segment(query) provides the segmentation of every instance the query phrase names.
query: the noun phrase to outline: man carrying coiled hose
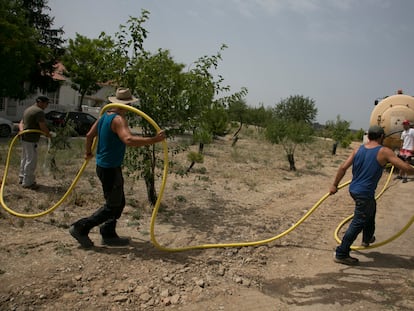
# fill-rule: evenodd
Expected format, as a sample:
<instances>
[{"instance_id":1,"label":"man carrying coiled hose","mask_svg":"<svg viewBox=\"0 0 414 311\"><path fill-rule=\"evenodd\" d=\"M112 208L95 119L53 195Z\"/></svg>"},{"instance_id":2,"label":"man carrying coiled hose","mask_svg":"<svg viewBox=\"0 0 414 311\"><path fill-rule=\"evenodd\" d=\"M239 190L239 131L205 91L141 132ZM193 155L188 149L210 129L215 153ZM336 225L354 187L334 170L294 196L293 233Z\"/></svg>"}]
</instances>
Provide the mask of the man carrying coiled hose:
<instances>
[{"instance_id":1,"label":"man carrying coiled hose","mask_svg":"<svg viewBox=\"0 0 414 311\"><path fill-rule=\"evenodd\" d=\"M96 155L96 172L101 182L105 200L105 204L89 217L83 218L73 223L69 230L70 234L77 240L82 247L89 248L94 245L88 235L91 229L96 226L100 225L100 233L102 237L102 244L112 246L124 246L129 244L129 238L119 237L116 231L116 225L117 221L120 217L125 206L124 181L121 168L125 153L126 146L138 147L157 143L165 139L165 134L163 130L153 137L144 137L132 134L129 128L128 123L125 117L127 110L121 107L118 107L107 110L95 123L86 136L86 153L85 158L89 159L93 156L91 150L95 136L98 140ZM138 100L133 96L128 88L118 88L116 92L116 96L108 98L110 102L128 105Z\"/></svg>"},{"instance_id":2,"label":"man carrying coiled hose","mask_svg":"<svg viewBox=\"0 0 414 311\"><path fill-rule=\"evenodd\" d=\"M396 156L394 152L389 148L382 145L385 135L383 128L376 126L371 126L368 131L368 142L355 149L339 168L333 183L329 189L329 194L336 194L338 187L348 168L352 165L352 180L349 187L350 196L355 200L355 206L353 219L343 237L340 245L336 248L334 261L341 264L352 265L358 264L359 260L350 256L351 246L361 231L363 232L362 241L362 245L366 247L375 241L375 223L376 207L375 192L380 178L381 178L384 167L387 163L391 163L396 167L409 173L414 175L414 168Z\"/></svg>"}]
</instances>

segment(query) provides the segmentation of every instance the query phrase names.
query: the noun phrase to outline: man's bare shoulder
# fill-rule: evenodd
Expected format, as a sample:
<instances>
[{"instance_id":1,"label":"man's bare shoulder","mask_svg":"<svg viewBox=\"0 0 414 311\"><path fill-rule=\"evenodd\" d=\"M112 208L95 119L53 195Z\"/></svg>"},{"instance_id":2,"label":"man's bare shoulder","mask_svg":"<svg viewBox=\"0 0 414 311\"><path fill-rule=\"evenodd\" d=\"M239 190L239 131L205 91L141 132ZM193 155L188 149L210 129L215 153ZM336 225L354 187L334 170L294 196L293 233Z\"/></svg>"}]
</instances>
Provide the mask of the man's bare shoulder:
<instances>
[{"instance_id":1,"label":"man's bare shoulder","mask_svg":"<svg viewBox=\"0 0 414 311\"><path fill-rule=\"evenodd\" d=\"M394 151L388 147L386 146L382 146L382 147L379 151L379 155L381 155L383 156L388 160L393 157L396 157L396 155Z\"/></svg>"}]
</instances>

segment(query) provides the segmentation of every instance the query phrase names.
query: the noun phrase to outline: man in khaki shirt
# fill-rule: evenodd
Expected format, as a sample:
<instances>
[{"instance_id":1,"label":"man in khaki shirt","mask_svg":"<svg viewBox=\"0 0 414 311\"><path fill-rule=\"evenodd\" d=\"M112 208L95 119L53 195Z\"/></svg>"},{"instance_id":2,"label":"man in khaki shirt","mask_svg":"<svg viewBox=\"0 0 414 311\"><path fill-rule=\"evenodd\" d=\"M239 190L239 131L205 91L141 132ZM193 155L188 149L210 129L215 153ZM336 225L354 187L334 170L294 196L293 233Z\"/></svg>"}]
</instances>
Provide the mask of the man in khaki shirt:
<instances>
[{"instance_id":1,"label":"man in khaki shirt","mask_svg":"<svg viewBox=\"0 0 414 311\"><path fill-rule=\"evenodd\" d=\"M37 146L41 133L24 133L21 138L22 150L19 177L19 183L25 188L36 190L38 187L35 180L35 173L37 162ZM47 96L39 96L36 100L35 104L29 107L24 111L23 118L19 124L19 131L28 130L41 130L48 137L50 137L50 133L46 124L44 111L47 107L50 101Z\"/></svg>"}]
</instances>

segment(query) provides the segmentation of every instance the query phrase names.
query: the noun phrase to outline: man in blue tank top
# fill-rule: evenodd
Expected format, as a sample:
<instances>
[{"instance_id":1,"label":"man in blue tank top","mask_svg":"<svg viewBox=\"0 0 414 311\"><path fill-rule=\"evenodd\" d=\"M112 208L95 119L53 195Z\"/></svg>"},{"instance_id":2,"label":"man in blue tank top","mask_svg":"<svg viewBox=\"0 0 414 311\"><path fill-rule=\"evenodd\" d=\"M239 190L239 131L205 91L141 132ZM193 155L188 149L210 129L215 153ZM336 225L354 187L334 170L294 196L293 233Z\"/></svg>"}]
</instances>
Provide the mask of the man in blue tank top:
<instances>
[{"instance_id":1,"label":"man in blue tank top","mask_svg":"<svg viewBox=\"0 0 414 311\"><path fill-rule=\"evenodd\" d=\"M375 223L376 207L375 192L380 178L381 178L384 166L389 162L398 168L413 174L414 170L409 164L399 159L391 149L382 145L385 134L383 128L376 126L371 126L368 131L368 142L353 151L351 154L339 168L334 181L329 190L330 194L336 194L338 187L348 168L352 165L352 180L349 187L350 196L355 200L355 206L353 219L343 237L340 245L336 248L334 261L338 263L350 265L358 264L359 260L350 256L351 246L361 231L363 232L362 239L362 246L366 247L375 241Z\"/></svg>"},{"instance_id":2,"label":"man in blue tank top","mask_svg":"<svg viewBox=\"0 0 414 311\"><path fill-rule=\"evenodd\" d=\"M125 206L124 181L121 168L125 153L126 146L138 147L157 143L165 139L165 132L161 131L153 137L144 137L132 134L129 128L128 123L125 117L127 110L117 107L106 111L94 124L86 136L86 153L85 158L89 159L93 156L91 150L94 139L97 137L98 141L96 153L96 172L101 182L105 200L105 204L89 217L83 218L72 224L69 230L70 234L77 240L82 247L89 248L94 245L88 235L91 229L96 226L100 225L100 233L102 237L102 244L112 246L123 246L129 244L129 238L119 237L115 230L117 221L120 217ZM123 104L127 105L137 101L128 88L118 88L116 92L116 96L108 98L110 102Z\"/></svg>"}]
</instances>

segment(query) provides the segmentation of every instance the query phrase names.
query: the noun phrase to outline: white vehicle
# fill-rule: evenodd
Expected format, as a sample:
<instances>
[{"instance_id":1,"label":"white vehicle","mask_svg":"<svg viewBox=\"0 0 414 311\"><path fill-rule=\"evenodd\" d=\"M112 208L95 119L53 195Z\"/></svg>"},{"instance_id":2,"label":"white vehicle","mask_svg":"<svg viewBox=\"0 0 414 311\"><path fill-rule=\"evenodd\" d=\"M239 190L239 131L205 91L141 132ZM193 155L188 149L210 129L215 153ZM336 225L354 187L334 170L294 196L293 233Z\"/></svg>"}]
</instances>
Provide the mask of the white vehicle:
<instances>
[{"instance_id":1,"label":"white vehicle","mask_svg":"<svg viewBox=\"0 0 414 311\"><path fill-rule=\"evenodd\" d=\"M0 118L0 137L10 137L14 129L14 125L13 122L5 118L1 117Z\"/></svg>"}]
</instances>

